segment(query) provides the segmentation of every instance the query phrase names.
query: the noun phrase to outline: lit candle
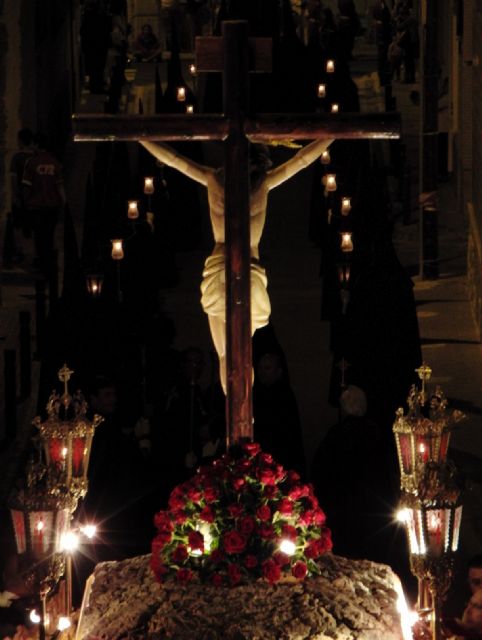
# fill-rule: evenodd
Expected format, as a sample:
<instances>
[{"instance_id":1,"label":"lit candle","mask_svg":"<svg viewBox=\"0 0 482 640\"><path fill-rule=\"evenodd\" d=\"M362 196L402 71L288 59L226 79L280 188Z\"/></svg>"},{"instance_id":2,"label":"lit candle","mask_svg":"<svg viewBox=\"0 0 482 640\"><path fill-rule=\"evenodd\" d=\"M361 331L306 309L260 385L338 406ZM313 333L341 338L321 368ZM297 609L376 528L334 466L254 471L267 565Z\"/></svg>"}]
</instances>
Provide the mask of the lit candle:
<instances>
[{"instance_id":1,"label":"lit candle","mask_svg":"<svg viewBox=\"0 0 482 640\"><path fill-rule=\"evenodd\" d=\"M434 509L427 511L428 551L433 555L437 557L440 556L443 551L442 529L443 527L443 509Z\"/></svg>"},{"instance_id":2,"label":"lit candle","mask_svg":"<svg viewBox=\"0 0 482 640\"><path fill-rule=\"evenodd\" d=\"M422 459L423 463L427 463L429 459L429 448L426 442L424 441L419 441L418 446L418 451Z\"/></svg>"},{"instance_id":3,"label":"lit candle","mask_svg":"<svg viewBox=\"0 0 482 640\"><path fill-rule=\"evenodd\" d=\"M138 201L134 200L130 200L129 202L128 200L128 212L127 214L128 218L133 220L138 218L139 216L138 205Z\"/></svg>"},{"instance_id":4,"label":"lit candle","mask_svg":"<svg viewBox=\"0 0 482 640\"><path fill-rule=\"evenodd\" d=\"M192 74L190 75L195 75L197 70L195 64L190 64L189 67L189 72Z\"/></svg>"},{"instance_id":5,"label":"lit candle","mask_svg":"<svg viewBox=\"0 0 482 640\"><path fill-rule=\"evenodd\" d=\"M337 103L333 103L331 106L331 112L334 113L338 113L339 111L339 104Z\"/></svg>"},{"instance_id":6,"label":"lit candle","mask_svg":"<svg viewBox=\"0 0 482 640\"><path fill-rule=\"evenodd\" d=\"M328 192L332 192L336 191L337 187L336 180L336 174L327 174L326 177L326 189Z\"/></svg>"},{"instance_id":7,"label":"lit candle","mask_svg":"<svg viewBox=\"0 0 482 640\"><path fill-rule=\"evenodd\" d=\"M192 104L188 104L187 106L186 104L186 113L189 114L193 114L194 112L194 106Z\"/></svg>"},{"instance_id":8,"label":"lit candle","mask_svg":"<svg viewBox=\"0 0 482 640\"><path fill-rule=\"evenodd\" d=\"M149 195L153 194L154 192L154 178L152 177L145 177L144 180L144 194Z\"/></svg>"},{"instance_id":9,"label":"lit candle","mask_svg":"<svg viewBox=\"0 0 482 640\"><path fill-rule=\"evenodd\" d=\"M326 85L324 84L319 84L318 87L318 98L325 98L326 96Z\"/></svg>"},{"instance_id":10,"label":"lit candle","mask_svg":"<svg viewBox=\"0 0 482 640\"><path fill-rule=\"evenodd\" d=\"M349 197L343 197L341 203L341 211L342 215L347 216L349 213L351 209L351 198Z\"/></svg>"},{"instance_id":11,"label":"lit candle","mask_svg":"<svg viewBox=\"0 0 482 640\"><path fill-rule=\"evenodd\" d=\"M112 241L111 239L112 246L112 250L111 255L112 259L116 260L120 260L123 259L124 255L123 246L123 240L121 239L113 239Z\"/></svg>"},{"instance_id":12,"label":"lit candle","mask_svg":"<svg viewBox=\"0 0 482 640\"><path fill-rule=\"evenodd\" d=\"M353 250L352 233L350 232L342 232L341 235L341 243L340 247L342 252L352 252Z\"/></svg>"},{"instance_id":13,"label":"lit candle","mask_svg":"<svg viewBox=\"0 0 482 640\"><path fill-rule=\"evenodd\" d=\"M184 102L186 99L186 91L185 87L182 86L177 88L177 101L182 102Z\"/></svg>"},{"instance_id":14,"label":"lit candle","mask_svg":"<svg viewBox=\"0 0 482 640\"><path fill-rule=\"evenodd\" d=\"M335 62L333 59L329 59L326 63L326 72L329 73L334 73L335 69Z\"/></svg>"},{"instance_id":15,"label":"lit candle","mask_svg":"<svg viewBox=\"0 0 482 640\"><path fill-rule=\"evenodd\" d=\"M330 164L331 159L330 154L328 150L325 150L321 155L321 159L320 157L321 162L323 165L327 165Z\"/></svg>"}]
</instances>

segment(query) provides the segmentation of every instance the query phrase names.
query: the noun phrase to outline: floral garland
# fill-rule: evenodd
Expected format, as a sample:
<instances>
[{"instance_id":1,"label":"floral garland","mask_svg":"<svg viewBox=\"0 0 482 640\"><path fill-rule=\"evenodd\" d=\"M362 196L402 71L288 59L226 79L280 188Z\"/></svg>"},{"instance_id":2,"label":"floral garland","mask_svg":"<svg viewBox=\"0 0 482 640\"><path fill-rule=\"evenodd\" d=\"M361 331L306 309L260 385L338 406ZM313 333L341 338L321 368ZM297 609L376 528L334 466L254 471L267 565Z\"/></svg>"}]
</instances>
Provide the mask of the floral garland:
<instances>
[{"instance_id":1,"label":"floral garland","mask_svg":"<svg viewBox=\"0 0 482 640\"><path fill-rule=\"evenodd\" d=\"M262 578L272 584L284 579L301 580L310 575L319 573L315 559L332 548L331 533L325 525L325 517L311 486L300 482L300 477L295 471L286 471L255 443L249 443L242 446L236 453L226 454L208 467L201 467L195 476L174 489L169 498L169 510L157 513L154 520L158 532L152 543L151 567L159 583L172 578L182 583L193 581L210 583L217 586L234 586Z\"/></svg>"}]
</instances>

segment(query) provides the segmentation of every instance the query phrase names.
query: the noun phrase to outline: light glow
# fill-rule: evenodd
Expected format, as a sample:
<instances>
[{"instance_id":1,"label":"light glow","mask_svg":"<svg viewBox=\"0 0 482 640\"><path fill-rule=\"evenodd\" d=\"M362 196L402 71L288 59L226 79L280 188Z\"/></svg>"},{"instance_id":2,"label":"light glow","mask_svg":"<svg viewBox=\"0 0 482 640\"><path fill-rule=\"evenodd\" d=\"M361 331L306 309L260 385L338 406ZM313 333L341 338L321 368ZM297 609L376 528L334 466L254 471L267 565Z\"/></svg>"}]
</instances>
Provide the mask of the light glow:
<instances>
[{"instance_id":1,"label":"light glow","mask_svg":"<svg viewBox=\"0 0 482 640\"><path fill-rule=\"evenodd\" d=\"M334 113L338 113L339 111L339 104L337 103L333 103L331 106L331 112Z\"/></svg>"},{"instance_id":2,"label":"light glow","mask_svg":"<svg viewBox=\"0 0 482 640\"><path fill-rule=\"evenodd\" d=\"M123 247L123 243L122 239L113 239L112 241L111 239L112 246L112 250L111 255L112 259L116 260L120 260L123 259L124 255Z\"/></svg>"},{"instance_id":3,"label":"light glow","mask_svg":"<svg viewBox=\"0 0 482 640\"><path fill-rule=\"evenodd\" d=\"M185 87L178 87L177 89L176 98L177 96L177 101L182 102L184 102L186 99L186 91Z\"/></svg>"},{"instance_id":4,"label":"light glow","mask_svg":"<svg viewBox=\"0 0 482 640\"><path fill-rule=\"evenodd\" d=\"M136 200L131 200L129 201L128 202L128 210L127 214L128 218L133 220L139 218L138 201Z\"/></svg>"},{"instance_id":5,"label":"light glow","mask_svg":"<svg viewBox=\"0 0 482 640\"><path fill-rule=\"evenodd\" d=\"M337 187L336 180L336 174L327 174L326 177L326 189L329 193L330 192L336 191Z\"/></svg>"},{"instance_id":6,"label":"light glow","mask_svg":"<svg viewBox=\"0 0 482 640\"><path fill-rule=\"evenodd\" d=\"M330 154L328 150L325 150L321 155L321 162L323 165L327 165L330 164L331 159Z\"/></svg>"},{"instance_id":7,"label":"light glow","mask_svg":"<svg viewBox=\"0 0 482 640\"><path fill-rule=\"evenodd\" d=\"M326 85L324 84L319 84L318 87L318 93L317 91L318 98L325 98L326 96Z\"/></svg>"},{"instance_id":8,"label":"light glow","mask_svg":"<svg viewBox=\"0 0 482 640\"><path fill-rule=\"evenodd\" d=\"M291 540L287 539L283 539L280 543L279 548L280 551L286 555L291 556L295 553L296 549L296 547L295 543Z\"/></svg>"},{"instance_id":9,"label":"light glow","mask_svg":"<svg viewBox=\"0 0 482 640\"><path fill-rule=\"evenodd\" d=\"M80 530L88 539L92 539L96 536L97 530L97 526L94 524L86 524L81 527Z\"/></svg>"},{"instance_id":10,"label":"light glow","mask_svg":"<svg viewBox=\"0 0 482 640\"><path fill-rule=\"evenodd\" d=\"M59 631L63 631L71 627L71 622L69 618L65 616L60 616L58 620L57 629Z\"/></svg>"},{"instance_id":11,"label":"light glow","mask_svg":"<svg viewBox=\"0 0 482 640\"><path fill-rule=\"evenodd\" d=\"M329 73L334 73L335 69L335 61L331 59L326 61L326 72Z\"/></svg>"},{"instance_id":12,"label":"light glow","mask_svg":"<svg viewBox=\"0 0 482 640\"><path fill-rule=\"evenodd\" d=\"M145 177L144 180L144 192L146 195L150 195L154 193L154 178L152 177Z\"/></svg>"},{"instance_id":13,"label":"light glow","mask_svg":"<svg viewBox=\"0 0 482 640\"><path fill-rule=\"evenodd\" d=\"M400 615L400 619L403 638L405 640L413 640L412 627L418 619L416 612L409 610L403 590L400 580L396 576L394 587L398 596L397 601L397 609Z\"/></svg>"},{"instance_id":14,"label":"light glow","mask_svg":"<svg viewBox=\"0 0 482 640\"><path fill-rule=\"evenodd\" d=\"M189 114L193 114L194 112L194 106L192 104L188 104L187 106L186 104L186 113Z\"/></svg>"},{"instance_id":15,"label":"light glow","mask_svg":"<svg viewBox=\"0 0 482 640\"><path fill-rule=\"evenodd\" d=\"M60 543L60 547L62 551L70 552L74 551L78 548L79 544L79 537L75 532L71 531L67 531L61 535Z\"/></svg>"},{"instance_id":16,"label":"light glow","mask_svg":"<svg viewBox=\"0 0 482 640\"><path fill-rule=\"evenodd\" d=\"M35 624L37 624L39 623L41 619L40 616L35 609L32 609L30 612L29 617L30 621Z\"/></svg>"}]
</instances>

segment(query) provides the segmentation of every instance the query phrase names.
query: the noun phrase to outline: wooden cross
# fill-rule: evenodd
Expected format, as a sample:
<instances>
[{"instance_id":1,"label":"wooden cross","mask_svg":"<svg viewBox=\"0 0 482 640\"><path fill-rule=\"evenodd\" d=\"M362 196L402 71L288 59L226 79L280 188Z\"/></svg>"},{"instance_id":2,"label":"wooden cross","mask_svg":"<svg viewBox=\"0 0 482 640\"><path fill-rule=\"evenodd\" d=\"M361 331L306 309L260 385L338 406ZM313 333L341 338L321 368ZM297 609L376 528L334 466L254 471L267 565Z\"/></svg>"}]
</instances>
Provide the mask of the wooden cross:
<instances>
[{"instance_id":1,"label":"wooden cross","mask_svg":"<svg viewBox=\"0 0 482 640\"><path fill-rule=\"evenodd\" d=\"M387 139L398 138L400 134L400 118L398 114L264 114L250 117L248 113L248 91L250 64L250 51L259 55L252 55L255 71L266 71L266 39L248 39L248 23L244 21L225 21L222 26L222 38L196 38L196 66L198 71L223 71L223 114L166 114L153 116L73 115L74 140L79 141L200 141L223 140L225 153L225 198L226 292L227 446L253 439L250 280L249 148L249 144L278 140L333 138L342 139ZM220 58L224 64L219 67Z\"/></svg>"}]
</instances>

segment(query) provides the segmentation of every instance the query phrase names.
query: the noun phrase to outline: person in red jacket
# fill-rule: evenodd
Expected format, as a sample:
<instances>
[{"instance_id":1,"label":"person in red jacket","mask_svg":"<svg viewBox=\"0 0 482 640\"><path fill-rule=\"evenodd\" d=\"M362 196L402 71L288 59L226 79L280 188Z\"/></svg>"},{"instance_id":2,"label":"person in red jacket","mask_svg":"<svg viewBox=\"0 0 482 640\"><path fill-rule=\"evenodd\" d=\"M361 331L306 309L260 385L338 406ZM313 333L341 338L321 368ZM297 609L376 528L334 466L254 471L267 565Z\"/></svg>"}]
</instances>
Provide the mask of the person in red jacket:
<instances>
[{"instance_id":1,"label":"person in red jacket","mask_svg":"<svg viewBox=\"0 0 482 640\"><path fill-rule=\"evenodd\" d=\"M66 199L61 164L52 153L47 150L47 142L45 136L38 134L36 139L38 151L25 165L22 183L24 190L24 197L25 207L33 232L36 255L35 264L44 275L48 276L53 265L54 235L60 212L66 203Z\"/></svg>"}]
</instances>

